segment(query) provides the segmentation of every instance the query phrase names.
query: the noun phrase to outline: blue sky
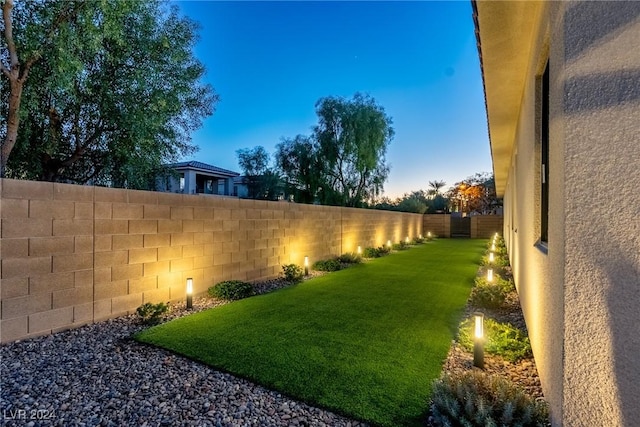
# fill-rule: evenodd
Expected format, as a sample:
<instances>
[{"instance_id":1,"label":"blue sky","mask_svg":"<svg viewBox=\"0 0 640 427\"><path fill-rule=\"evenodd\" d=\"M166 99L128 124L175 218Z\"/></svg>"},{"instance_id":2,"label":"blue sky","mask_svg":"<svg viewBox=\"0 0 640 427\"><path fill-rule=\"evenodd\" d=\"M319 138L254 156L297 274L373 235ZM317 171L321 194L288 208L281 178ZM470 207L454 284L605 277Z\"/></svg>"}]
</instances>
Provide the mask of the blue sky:
<instances>
[{"instance_id":1,"label":"blue sky","mask_svg":"<svg viewBox=\"0 0 640 427\"><path fill-rule=\"evenodd\" d=\"M201 39L194 54L207 66L206 81L212 84L220 98L215 114L206 120L202 129L193 134L193 142L201 148L194 159L239 172L236 150L263 145L271 154L282 137L293 137L299 134L309 135L317 120L315 105L321 97L338 96L351 98L357 91L371 95L393 120L395 136L386 155L392 169L383 195L393 198L414 190L427 189L429 180L444 180L449 186L477 172L491 171L491 165L481 77L473 27L471 3L464 1L363 2L301 2L189 1L177 3L184 14L199 22Z\"/></svg>"}]
</instances>

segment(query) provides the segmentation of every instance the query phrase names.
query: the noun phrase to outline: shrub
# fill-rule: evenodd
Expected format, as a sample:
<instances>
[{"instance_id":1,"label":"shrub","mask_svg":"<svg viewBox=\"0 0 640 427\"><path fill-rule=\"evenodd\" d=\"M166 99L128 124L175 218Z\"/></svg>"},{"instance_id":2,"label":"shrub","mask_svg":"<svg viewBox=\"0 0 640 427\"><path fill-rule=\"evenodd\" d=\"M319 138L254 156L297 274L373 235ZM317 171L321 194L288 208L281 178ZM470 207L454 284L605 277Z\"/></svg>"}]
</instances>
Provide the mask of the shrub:
<instances>
[{"instance_id":1,"label":"shrub","mask_svg":"<svg viewBox=\"0 0 640 427\"><path fill-rule=\"evenodd\" d=\"M482 261L482 265L484 266L498 268L502 269L509 266L510 264L509 260L506 254L500 255L498 253L494 253L494 259L493 263L489 262L489 254L483 256Z\"/></svg>"},{"instance_id":2,"label":"shrub","mask_svg":"<svg viewBox=\"0 0 640 427\"><path fill-rule=\"evenodd\" d=\"M411 244L415 245L424 243L425 239L426 238L420 237L416 237L412 240Z\"/></svg>"},{"instance_id":3,"label":"shrub","mask_svg":"<svg viewBox=\"0 0 640 427\"><path fill-rule=\"evenodd\" d=\"M321 260L315 262L312 267L314 270L330 272L337 271L343 268L339 260L334 258L335 259Z\"/></svg>"},{"instance_id":4,"label":"shrub","mask_svg":"<svg viewBox=\"0 0 640 427\"><path fill-rule=\"evenodd\" d=\"M207 290L210 296L226 300L239 300L254 295L254 287L249 283L236 280L234 280L220 282Z\"/></svg>"},{"instance_id":5,"label":"shrub","mask_svg":"<svg viewBox=\"0 0 640 427\"><path fill-rule=\"evenodd\" d=\"M362 262L362 257L359 255L355 253L345 253L338 257L338 261L341 263L346 264L358 264Z\"/></svg>"},{"instance_id":6,"label":"shrub","mask_svg":"<svg viewBox=\"0 0 640 427\"><path fill-rule=\"evenodd\" d=\"M154 304L150 302L148 302L137 308L136 312L141 319L142 322L146 324L158 324L162 320L162 316L169 310L169 305L161 302L161 303Z\"/></svg>"},{"instance_id":7,"label":"shrub","mask_svg":"<svg viewBox=\"0 0 640 427\"><path fill-rule=\"evenodd\" d=\"M484 347L487 353L498 355L511 362L517 362L517 361L531 356L532 352L528 336L521 330L508 323L501 323L489 318L485 318L484 323L485 336L486 340ZM458 340L461 346L468 351L473 351L473 330L474 324L473 319L467 319L460 324Z\"/></svg>"},{"instance_id":8,"label":"shrub","mask_svg":"<svg viewBox=\"0 0 640 427\"><path fill-rule=\"evenodd\" d=\"M493 309L500 308L504 303L506 299L506 293L502 287L496 284L488 284L486 285L476 286L471 290L470 303L471 305L479 308L488 308Z\"/></svg>"},{"instance_id":9,"label":"shrub","mask_svg":"<svg viewBox=\"0 0 640 427\"><path fill-rule=\"evenodd\" d=\"M299 266L295 264L287 264L282 266L284 276L286 280L296 283L301 281L304 276L304 270Z\"/></svg>"},{"instance_id":10,"label":"shrub","mask_svg":"<svg viewBox=\"0 0 640 427\"><path fill-rule=\"evenodd\" d=\"M498 376L488 376L483 373L474 371L457 374L446 375L433 383L432 406L433 421L436 426L511 426L548 426L548 411L546 403L534 400L507 380Z\"/></svg>"},{"instance_id":11,"label":"shrub","mask_svg":"<svg viewBox=\"0 0 640 427\"><path fill-rule=\"evenodd\" d=\"M392 249L395 250L403 250L407 249L409 245L405 241L401 241L398 243L396 243L392 245Z\"/></svg>"},{"instance_id":12,"label":"shrub","mask_svg":"<svg viewBox=\"0 0 640 427\"><path fill-rule=\"evenodd\" d=\"M375 248L371 247L365 248L363 252L363 256L366 258L377 258L381 257L390 253L390 248L389 248L385 246Z\"/></svg>"},{"instance_id":13,"label":"shrub","mask_svg":"<svg viewBox=\"0 0 640 427\"><path fill-rule=\"evenodd\" d=\"M512 280L503 279L500 275L496 273L496 269L494 269L494 275L493 282L489 282L486 277L486 274L476 277L475 282L475 286L478 287L485 286L496 285L503 289L506 294L515 290L515 286Z\"/></svg>"}]
</instances>

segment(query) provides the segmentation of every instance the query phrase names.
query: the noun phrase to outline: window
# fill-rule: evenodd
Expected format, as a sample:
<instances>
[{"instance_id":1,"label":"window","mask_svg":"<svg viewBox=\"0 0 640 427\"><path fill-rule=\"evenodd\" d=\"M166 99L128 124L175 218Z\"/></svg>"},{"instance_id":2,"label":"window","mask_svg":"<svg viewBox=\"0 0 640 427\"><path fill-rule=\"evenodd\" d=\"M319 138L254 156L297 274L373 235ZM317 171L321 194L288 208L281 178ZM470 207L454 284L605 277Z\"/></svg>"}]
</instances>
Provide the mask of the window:
<instances>
[{"instance_id":1,"label":"window","mask_svg":"<svg viewBox=\"0 0 640 427\"><path fill-rule=\"evenodd\" d=\"M184 191L185 187L185 179L184 174L181 174L179 184L179 189L182 193Z\"/></svg>"},{"instance_id":2,"label":"window","mask_svg":"<svg viewBox=\"0 0 640 427\"><path fill-rule=\"evenodd\" d=\"M548 242L548 222L549 200L549 63L547 62L542 78L541 97L541 127L540 131L541 151L541 165L540 169L541 177L540 193L541 199L541 219L540 242Z\"/></svg>"}]
</instances>

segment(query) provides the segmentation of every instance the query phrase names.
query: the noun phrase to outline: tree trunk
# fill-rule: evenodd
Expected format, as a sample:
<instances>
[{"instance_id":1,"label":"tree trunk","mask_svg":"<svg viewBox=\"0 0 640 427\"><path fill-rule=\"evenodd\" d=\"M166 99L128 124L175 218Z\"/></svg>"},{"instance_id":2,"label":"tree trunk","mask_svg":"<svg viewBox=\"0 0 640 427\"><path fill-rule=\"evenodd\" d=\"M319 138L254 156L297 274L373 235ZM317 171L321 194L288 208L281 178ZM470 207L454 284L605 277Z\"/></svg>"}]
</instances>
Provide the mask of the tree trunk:
<instances>
[{"instance_id":1,"label":"tree trunk","mask_svg":"<svg viewBox=\"0 0 640 427\"><path fill-rule=\"evenodd\" d=\"M4 178L8 158L16 142L18 133L19 123L19 113L23 83L20 79L10 79L11 88L9 102L9 106L6 137L2 144L0 155L0 178Z\"/></svg>"}]
</instances>

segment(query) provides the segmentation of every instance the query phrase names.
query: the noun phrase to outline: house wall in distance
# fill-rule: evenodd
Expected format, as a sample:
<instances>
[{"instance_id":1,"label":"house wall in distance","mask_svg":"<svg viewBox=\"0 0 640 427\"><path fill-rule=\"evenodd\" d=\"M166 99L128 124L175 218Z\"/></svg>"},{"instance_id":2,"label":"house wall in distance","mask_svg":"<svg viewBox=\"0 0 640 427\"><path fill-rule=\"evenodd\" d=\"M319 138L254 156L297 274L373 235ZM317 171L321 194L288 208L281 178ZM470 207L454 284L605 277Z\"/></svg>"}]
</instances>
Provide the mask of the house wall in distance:
<instances>
[{"instance_id":1,"label":"house wall in distance","mask_svg":"<svg viewBox=\"0 0 640 427\"><path fill-rule=\"evenodd\" d=\"M354 251L359 247L380 246L390 239L396 243L408 236L412 238L422 233L422 215L383 211L248 200L217 196L175 194L4 179L0 181L0 275L1 279L0 312L0 340L4 342L43 334L129 313L145 302L175 301L184 298L186 277L194 278L194 293L200 294L219 281L232 279L257 280L279 276L283 264L303 264L304 256L309 256L311 262Z\"/></svg>"}]
</instances>

